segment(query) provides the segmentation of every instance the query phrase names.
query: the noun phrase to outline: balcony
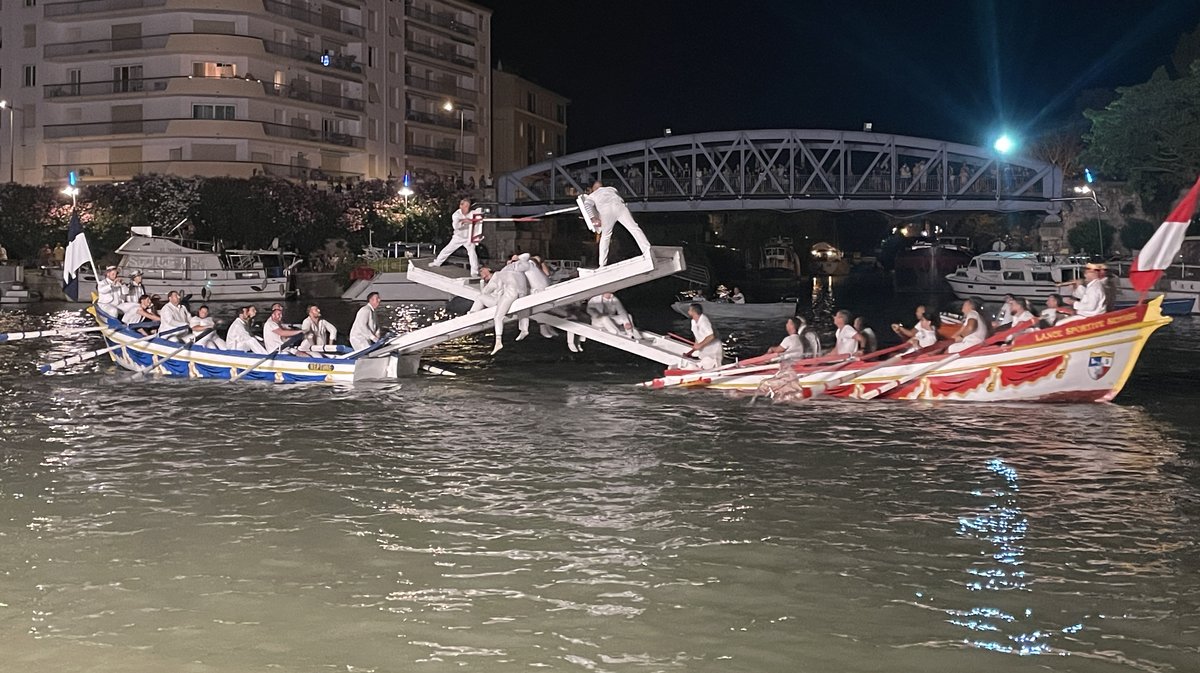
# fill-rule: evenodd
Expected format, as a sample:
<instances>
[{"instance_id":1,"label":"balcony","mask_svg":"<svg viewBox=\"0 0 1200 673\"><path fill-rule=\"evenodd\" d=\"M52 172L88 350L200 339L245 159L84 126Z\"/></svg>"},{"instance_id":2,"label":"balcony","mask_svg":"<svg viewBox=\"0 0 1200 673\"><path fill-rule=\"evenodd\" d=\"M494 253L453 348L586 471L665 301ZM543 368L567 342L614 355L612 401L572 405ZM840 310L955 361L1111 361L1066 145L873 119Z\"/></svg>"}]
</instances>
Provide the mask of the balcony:
<instances>
[{"instance_id":1,"label":"balcony","mask_svg":"<svg viewBox=\"0 0 1200 673\"><path fill-rule=\"evenodd\" d=\"M462 88L450 83L423 78L412 75L405 75L405 84L410 87L417 88L432 92L454 96L461 99L473 99L479 95L478 91Z\"/></svg>"},{"instance_id":2,"label":"balcony","mask_svg":"<svg viewBox=\"0 0 1200 673\"><path fill-rule=\"evenodd\" d=\"M407 144L405 148L405 153L412 156L425 157L456 163L469 164L474 164L477 159L477 155L458 151L451 148L443 148L412 144Z\"/></svg>"},{"instance_id":3,"label":"balcony","mask_svg":"<svg viewBox=\"0 0 1200 673\"><path fill-rule=\"evenodd\" d=\"M475 29L457 21L451 13L436 13L417 8L411 4L406 3L405 10L405 15L410 18L469 37L474 37Z\"/></svg>"},{"instance_id":4,"label":"balcony","mask_svg":"<svg viewBox=\"0 0 1200 673\"><path fill-rule=\"evenodd\" d=\"M229 138L250 138L257 137L252 133L237 134L237 127L249 129L256 125L260 127L265 136L341 146L362 149L366 141L361 137L340 133L332 133L321 130L253 120L196 119L191 117L177 118L48 125L44 126L44 136L47 140L58 139L69 139L115 135L140 135L165 134L173 121L187 126L193 123L230 125ZM180 135L189 135L195 130L182 127Z\"/></svg>"},{"instance_id":5,"label":"balcony","mask_svg":"<svg viewBox=\"0 0 1200 673\"><path fill-rule=\"evenodd\" d=\"M171 35L164 35L85 41L44 45L44 57L48 59L57 57L112 53L127 51L140 51L165 48Z\"/></svg>"},{"instance_id":6,"label":"balcony","mask_svg":"<svg viewBox=\"0 0 1200 673\"><path fill-rule=\"evenodd\" d=\"M269 81L228 77L170 76L172 77L145 78L52 84L44 86L44 98L51 100L87 96L111 96L129 93L165 92L173 81L184 82L212 82L229 84L251 82L260 86L267 95L286 98L295 101L313 103L358 112L364 111L366 105L363 100L282 85L276 85ZM196 87L174 90L179 94L214 93L202 90L205 85L201 84ZM223 94L239 97L236 93L227 91Z\"/></svg>"},{"instance_id":7,"label":"balcony","mask_svg":"<svg viewBox=\"0 0 1200 673\"><path fill-rule=\"evenodd\" d=\"M417 122L446 128L454 130L460 130L460 125L463 132L475 132L475 122L472 120L465 120L465 123L461 123L458 113L432 113L410 109L406 111L406 119Z\"/></svg>"},{"instance_id":8,"label":"balcony","mask_svg":"<svg viewBox=\"0 0 1200 673\"><path fill-rule=\"evenodd\" d=\"M160 91L166 90L170 80L175 78L165 77L158 78L143 78L123 80L111 80L88 82L75 82L59 84L44 85L44 98L51 99L85 96L105 96L126 93L140 93Z\"/></svg>"},{"instance_id":9,"label":"balcony","mask_svg":"<svg viewBox=\"0 0 1200 673\"><path fill-rule=\"evenodd\" d=\"M447 62L466 68L475 69L479 65L476 59L465 57L460 55L452 48L438 48L409 39L407 39L405 43L407 50L412 53L420 54Z\"/></svg>"},{"instance_id":10,"label":"balcony","mask_svg":"<svg viewBox=\"0 0 1200 673\"><path fill-rule=\"evenodd\" d=\"M311 25L326 28L355 37L360 38L364 37L364 30L362 26L343 21L339 18L321 13L311 11L305 8L276 0L263 0L263 5L268 12Z\"/></svg>"},{"instance_id":11,"label":"balcony","mask_svg":"<svg viewBox=\"0 0 1200 673\"><path fill-rule=\"evenodd\" d=\"M92 14L142 9L154 7L162 7L166 5L166 0L82 0L74 2L61 2L44 5L44 18L50 18L82 16Z\"/></svg>"},{"instance_id":12,"label":"balcony","mask_svg":"<svg viewBox=\"0 0 1200 673\"><path fill-rule=\"evenodd\" d=\"M264 39L262 41L266 52L290 58L361 75L363 71L362 65L352 56L332 54ZM322 62L324 56L328 56L328 66Z\"/></svg>"},{"instance_id":13,"label":"balcony","mask_svg":"<svg viewBox=\"0 0 1200 673\"><path fill-rule=\"evenodd\" d=\"M78 178L86 182L108 180L128 179L140 174L164 173L188 176L188 169L196 171L191 175L219 175L242 176L267 175L302 180L337 181L364 177L361 173L338 171L294 165L247 161L229 161L183 160L168 160L127 162L102 162L50 165L44 166L43 178L46 183L58 183L67 179L73 170Z\"/></svg>"},{"instance_id":14,"label":"balcony","mask_svg":"<svg viewBox=\"0 0 1200 673\"><path fill-rule=\"evenodd\" d=\"M365 111L365 103L362 99L358 99L335 95L309 89L299 89L291 86L277 85L268 81L263 81L262 84L265 92L269 95L282 97L297 101L314 103L359 112Z\"/></svg>"}]
</instances>

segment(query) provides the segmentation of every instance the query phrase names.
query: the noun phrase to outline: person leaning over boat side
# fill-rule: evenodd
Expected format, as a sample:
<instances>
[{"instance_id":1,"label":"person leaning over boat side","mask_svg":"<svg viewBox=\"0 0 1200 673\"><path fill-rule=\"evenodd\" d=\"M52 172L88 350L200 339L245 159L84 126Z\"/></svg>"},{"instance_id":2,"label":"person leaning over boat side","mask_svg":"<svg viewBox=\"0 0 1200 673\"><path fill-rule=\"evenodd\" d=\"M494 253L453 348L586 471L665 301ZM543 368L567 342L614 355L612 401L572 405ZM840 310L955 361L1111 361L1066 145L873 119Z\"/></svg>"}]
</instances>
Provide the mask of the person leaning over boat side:
<instances>
[{"instance_id":1,"label":"person leaning over boat side","mask_svg":"<svg viewBox=\"0 0 1200 673\"><path fill-rule=\"evenodd\" d=\"M252 306L244 306L239 309L239 315L230 323L225 339L227 348L231 350L246 351L264 355L268 352L259 341L252 336L251 329L252 320L256 314L256 308Z\"/></svg>"},{"instance_id":2,"label":"person leaning over boat side","mask_svg":"<svg viewBox=\"0 0 1200 673\"><path fill-rule=\"evenodd\" d=\"M321 347L335 344L338 332L336 326L322 318L320 308L315 305L309 305L307 309L307 316L301 324L300 330L305 336L304 345L300 350L309 350L313 347Z\"/></svg>"},{"instance_id":3,"label":"person leaning over boat side","mask_svg":"<svg viewBox=\"0 0 1200 673\"><path fill-rule=\"evenodd\" d=\"M134 309L126 312L122 317L122 322L127 325L137 324L143 322L158 322L160 318L153 308L152 297L149 295L142 295L138 303ZM140 333L148 335L152 329L158 329L156 327L138 329Z\"/></svg>"},{"instance_id":4,"label":"person leaning over boat side","mask_svg":"<svg viewBox=\"0 0 1200 673\"><path fill-rule=\"evenodd\" d=\"M485 266L480 268L480 275L484 283L480 298L475 301L471 308L472 313L487 307L494 307L494 326L495 344L491 354L494 355L503 348L502 336L504 320L512 303L528 291L528 281L523 272L510 265L497 272L493 273L490 268Z\"/></svg>"},{"instance_id":5,"label":"person leaning over boat side","mask_svg":"<svg viewBox=\"0 0 1200 673\"><path fill-rule=\"evenodd\" d=\"M853 327L853 316L848 310L838 310L834 316L835 334L835 353L850 356L862 352L866 346L865 338Z\"/></svg>"},{"instance_id":6,"label":"person leaning over boat side","mask_svg":"<svg viewBox=\"0 0 1200 673\"><path fill-rule=\"evenodd\" d=\"M910 340L917 336L917 331L922 318L926 313L926 306L922 304L915 307L915 320L914 327L910 329L899 323L893 323L891 327L894 333L906 340Z\"/></svg>"},{"instance_id":7,"label":"person leaning over boat side","mask_svg":"<svg viewBox=\"0 0 1200 673\"><path fill-rule=\"evenodd\" d=\"M186 307L181 304L181 297L179 292L174 290L168 293L168 302L161 307L160 312L160 331L164 332L179 327L188 327L189 325L191 316Z\"/></svg>"},{"instance_id":8,"label":"person leaning over boat side","mask_svg":"<svg viewBox=\"0 0 1200 673\"><path fill-rule=\"evenodd\" d=\"M262 343L267 352L271 352L281 347L286 339L301 333L301 330L286 328L282 325L283 314L283 307L279 304L273 304L268 318L264 322L262 330Z\"/></svg>"},{"instance_id":9,"label":"person leaning over boat side","mask_svg":"<svg viewBox=\"0 0 1200 673\"><path fill-rule=\"evenodd\" d=\"M1086 285L1076 285L1073 294L1077 300L1074 307L1076 315L1080 317L1091 317L1107 312L1111 306L1106 287L1107 266L1103 263L1088 263L1085 268L1085 275Z\"/></svg>"},{"instance_id":10,"label":"person leaning over boat side","mask_svg":"<svg viewBox=\"0 0 1200 673\"><path fill-rule=\"evenodd\" d=\"M974 299L963 300L962 307L963 321L959 330L953 338L954 343L947 349L947 353L955 353L976 345L981 344L986 340L989 334L988 323L983 319L978 310L979 306Z\"/></svg>"},{"instance_id":11,"label":"person leaning over boat side","mask_svg":"<svg viewBox=\"0 0 1200 673\"><path fill-rule=\"evenodd\" d=\"M380 303L380 296L378 292L372 292L368 295L366 305L360 308L356 315L354 322L351 328L349 338L351 347L355 352L369 347L379 339L380 335L377 318L377 310Z\"/></svg>"},{"instance_id":12,"label":"person leaning over boat side","mask_svg":"<svg viewBox=\"0 0 1200 673\"><path fill-rule=\"evenodd\" d=\"M544 264L538 256L533 256L528 253L524 253L517 258L528 263L524 270L530 289L530 294L538 292L548 287L551 283L549 276L544 269ZM558 333L554 328L539 321L539 332L545 338L554 338Z\"/></svg>"},{"instance_id":13,"label":"person leaning over boat side","mask_svg":"<svg viewBox=\"0 0 1200 673\"><path fill-rule=\"evenodd\" d=\"M198 335L206 330L213 329L208 335L194 342L201 346L223 350L227 348L224 340L218 336L215 330L215 320L211 317L208 305L202 305L197 309L197 313L190 318L189 323L191 330L194 335Z\"/></svg>"},{"instance_id":14,"label":"person leaning over boat side","mask_svg":"<svg viewBox=\"0 0 1200 673\"><path fill-rule=\"evenodd\" d=\"M872 328L866 325L865 319L860 316L854 319L853 326L856 331L863 337L863 352L866 353L877 351L877 338Z\"/></svg>"},{"instance_id":15,"label":"person leaning over boat side","mask_svg":"<svg viewBox=\"0 0 1200 673\"><path fill-rule=\"evenodd\" d=\"M634 326L631 318L620 300L611 292L607 292L588 299L586 310L593 326L613 334L625 336L631 339L640 340L642 335Z\"/></svg>"},{"instance_id":16,"label":"person leaning over boat side","mask_svg":"<svg viewBox=\"0 0 1200 673\"><path fill-rule=\"evenodd\" d=\"M684 354L686 358L694 355L700 359L700 365L702 369L712 369L721 366L723 358L723 344L718 339L710 320L704 313L701 304L693 303L689 306L688 314L691 319L691 329L694 339L693 347Z\"/></svg>"},{"instance_id":17,"label":"person leaning over boat side","mask_svg":"<svg viewBox=\"0 0 1200 673\"><path fill-rule=\"evenodd\" d=\"M450 255L460 247L466 247L471 270L471 276L475 277L479 276L480 266L473 234L474 225L482 216L482 211L478 209L472 210L470 199L462 199L459 204L459 208L452 213L452 236L450 241L441 251L429 267L439 267L448 259Z\"/></svg>"},{"instance_id":18,"label":"person leaning over boat side","mask_svg":"<svg viewBox=\"0 0 1200 673\"><path fill-rule=\"evenodd\" d=\"M599 266L604 268L607 264L614 228L617 223L622 224L633 237L644 256L649 258L651 251L651 244L630 212L626 204L614 188L604 186L600 180L595 180L584 199L585 204L589 204L595 214L591 219L592 227L600 233L599 250Z\"/></svg>"},{"instance_id":19,"label":"person leaning over boat side","mask_svg":"<svg viewBox=\"0 0 1200 673\"><path fill-rule=\"evenodd\" d=\"M799 326L797 323L797 318L788 318L785 323L785 330L787 334L779 345L768 347L767 354L787 354L798 355L804 351L804 344L799 334Z\"/></svg>"},{"instance_id":20,"label":"person leaning over boat side","mask_svg":"<svg viewBox=\"0 0 1200 673\"><path fill-rule=\"evenodd\" d=\"M118 267L111 265L106 267L103 276L97 280L97 298L96 303L99 310L114 318L120 318L120 308L124 298L124 287L118 278Z\"/></svg>"}]
</instances>

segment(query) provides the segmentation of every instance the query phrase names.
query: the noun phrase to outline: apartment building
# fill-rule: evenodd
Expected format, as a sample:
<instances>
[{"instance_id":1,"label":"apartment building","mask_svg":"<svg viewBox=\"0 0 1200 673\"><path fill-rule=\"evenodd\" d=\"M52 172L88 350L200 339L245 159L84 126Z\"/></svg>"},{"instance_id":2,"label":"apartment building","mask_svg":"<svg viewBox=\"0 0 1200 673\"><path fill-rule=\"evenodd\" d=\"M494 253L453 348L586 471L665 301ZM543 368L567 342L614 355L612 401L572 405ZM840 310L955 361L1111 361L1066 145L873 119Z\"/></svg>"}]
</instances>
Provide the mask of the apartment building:
<instances>
[{"instance_id":1,"label":"apartment building","mask_svg":"<svg viewBox=\"0 0 1200 673\"><path fill-rule=\"evenodd\" d=\"M566 155L566 110L569 103L568 99L514 73L505 71L499 66L492 71L493 104L493 167L497 173L504 173L523 168L551 157Z\"/></svg>"},{"instance_id":2,"label":"apartment building","mask_svg":"<svg viewBox=\"0 0 1200 673\"><path fill-rule=\"evenodd\" d=\"M262 174L317 181L400 176L406 172L477 178L490 169L490 9L458 0L183 0L2 0L0 7L0 98L8 103L0 115L0 178L29 183L59 183L72 171L84 181L115 181L140 173L245 177Z\"/></svg>"}]
</instances>

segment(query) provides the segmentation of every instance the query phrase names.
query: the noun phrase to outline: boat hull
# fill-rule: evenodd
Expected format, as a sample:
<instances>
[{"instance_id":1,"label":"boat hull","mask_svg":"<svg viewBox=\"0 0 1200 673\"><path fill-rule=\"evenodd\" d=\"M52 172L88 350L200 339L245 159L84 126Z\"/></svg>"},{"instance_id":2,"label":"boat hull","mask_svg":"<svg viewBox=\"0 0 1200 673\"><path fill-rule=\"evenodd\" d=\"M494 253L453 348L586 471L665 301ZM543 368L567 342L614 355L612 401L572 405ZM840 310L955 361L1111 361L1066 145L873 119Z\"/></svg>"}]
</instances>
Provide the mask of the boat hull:
<instances>
[{"instance_id":1,"label":"boat hull","mask_svg":"<svg viewBox=\"0 0 1200 673\"><path fill-rule=\"evenodd\" d=\"M922 356L914 360L877 368L877 363L857 363L830 371L829 362L797 362L781 370L777 363L705 372L668 372L664 377L642 384L648 388L697 387L748 392L784 391L781 397L811 397L814 391L831 398L856 399L900 399L905 400L1098 402L1112 400L1124 387L1150 334L1171 321L1160 312L1161 298L1146 304L1021 335L1012 346L992 346L950 362L944 354ZM861 378L848 377L857 369L865 371ZM826 382L836 384L824 389Z\"/></svg>"},{"instance_id":2,"label":"boat hull","mask_svg":"<svg viewBox=\"0 0 1200 673\"><path fill-rule=\"evenodd\" d=\"M406 272L381 272L374 275L370 280L355 280L340 297L345 301L365 301L371 292L379 292L381 300L387 302L411 302L444 301L451 299L449 294L409 280Z\"/></svg>"},{"instance_id":3,"label":"boat hull","mask_svg":"<svg viewBox=\"0 0 1200 673\"><path fill-rule=\"evenodd\" d=\"M737 304L730 302L707 302L700 302L705 314L711 318L720 319L762 320L785 319L794 316L796 311L796 304L792 302L762 303L753 303ZM682 315L688 315L688 309L693 302L686 301L672 303L672 309Z\"/></svg>"}]
</instances>

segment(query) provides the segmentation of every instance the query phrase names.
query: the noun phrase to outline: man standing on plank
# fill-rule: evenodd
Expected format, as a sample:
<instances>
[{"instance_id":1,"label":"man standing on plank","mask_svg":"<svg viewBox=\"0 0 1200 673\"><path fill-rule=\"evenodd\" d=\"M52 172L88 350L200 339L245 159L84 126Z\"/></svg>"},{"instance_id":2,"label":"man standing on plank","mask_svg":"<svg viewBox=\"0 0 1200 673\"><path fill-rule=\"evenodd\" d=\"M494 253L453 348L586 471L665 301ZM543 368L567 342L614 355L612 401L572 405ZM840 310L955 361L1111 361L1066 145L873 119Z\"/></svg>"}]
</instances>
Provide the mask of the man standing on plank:
<instances>
[{"instance_id":1,"label":"man standing on plank","mask_svg":"<svg viewBox=\"0 0 1200 673\"><path fill-rule=\"evenodd\" d=\"M462 199L457 210L452 215L452 237L450 241L429 266L436 267L440 266L460 247L466 247L471 269L471 277L479 276L479 262L476 250L474 231L475 224L481 220L483 212L479 209L471 210L470 199Z\"/></svg>"},{"instance_id":2,"label":"man standing on plank","mask_svg":"<svg viewBox=\"0 0 1200 673\"><path fill-rule=\"evenodd\" d=\"M587 196L580 197L586 217L590 218L591 226L600 233L599 250L599 266L604 267L607 263L614 228L618 222L624 226L633 237L644 256L649 257L651 244L632 216L626 204L613 187L605 187L598 179L592 185Z\"/></svg>"}]
</instances>

